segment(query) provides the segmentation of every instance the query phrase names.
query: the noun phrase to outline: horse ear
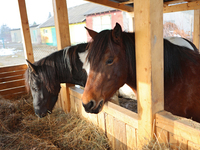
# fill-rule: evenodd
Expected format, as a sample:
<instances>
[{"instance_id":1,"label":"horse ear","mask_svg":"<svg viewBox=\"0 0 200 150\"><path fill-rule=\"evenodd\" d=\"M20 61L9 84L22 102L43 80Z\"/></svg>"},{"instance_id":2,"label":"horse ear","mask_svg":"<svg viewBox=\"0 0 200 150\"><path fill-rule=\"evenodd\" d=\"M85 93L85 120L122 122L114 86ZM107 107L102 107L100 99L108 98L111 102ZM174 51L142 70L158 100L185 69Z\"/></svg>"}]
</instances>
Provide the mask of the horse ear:
<instances>
[{"instance_id":1,"label":"horse ear","mask_svg":"<svg viewBox=\"0 0 200 150\"><path fill-rule=\"evenodd\" d=\"M35 74L37 74L37 71L36 66L26 59L26 60L31 71L32 72Z\"/></svg>"},{"instance_id":2,"label":"horse ear","mask_svg":"<svg viewBox=\"0 0 200 150\"><path fill-rule=\"evenodd\" d=\"M122 29L119 23L116 23L116 25L112 31L112 37L114 41L114 42L119 43L121 39L122 31Z\"/></svg>"},{"instance_id":3,"label":"horse ear","mask_svg":"<svg viewBox=\"0 0 200 150\"><path fill-rule=\"evenodd\" d=\"M97 35L95 34L99 34L98 33L86 27L85 27L92 39L95 39L93 38Z\"/></svg>"}]
</instances>

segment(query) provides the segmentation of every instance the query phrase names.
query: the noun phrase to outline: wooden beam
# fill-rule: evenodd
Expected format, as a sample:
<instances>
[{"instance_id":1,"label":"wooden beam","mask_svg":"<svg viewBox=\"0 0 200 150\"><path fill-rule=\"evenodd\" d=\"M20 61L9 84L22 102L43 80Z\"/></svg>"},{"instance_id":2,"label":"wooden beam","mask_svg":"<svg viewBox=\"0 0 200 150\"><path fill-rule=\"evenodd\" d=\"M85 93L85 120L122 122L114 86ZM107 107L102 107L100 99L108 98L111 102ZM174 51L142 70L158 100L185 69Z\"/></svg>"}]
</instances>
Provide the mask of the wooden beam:
<instances>
[{"instance_id":1,"label":"wooden beam","mask_svg":"<svg viewBox=\"0 0 200 150\"><path fill-rule=\"evenodd\" d=\"M119 3L122 4L129 4L134 3L134 0L130 0L128 1Z\"/></svg>"},{"instance_id":2,"label":"wooden beam","mask_svg":"<svg viewBox=\"0 0 200 150\"><path fill-rule=\"evenodd\" d=\"M70 35L68 19L68 14L66 0L51 0L53 1L54 17L56 32L57 42L57 46L58 50L60 50L66 47L71 45L70 40Z\"/></svg>"},{"instance_id":3,"label":"wooden beam","mask_svg":"<svg viewBox=\"0 0 200 150\"><path fill-rule=\"evenodd\" d=\"M186 2L190 1L188 2L195 1L197 0L174 0L172 1L164 2L164 6L165 5L175 4L173 5L185 2Z\"/></svg>"},{"instance_id":4,"label":"wooden beam","mask_svg":"<svg viewBox=\"0 0 200 150\"><path fill-rule=\"evenodd\" d=\"M23 65L19 65L7 67L1 67L0 69L0 73L5 72L15 71L19 70L23 70L27 69L27 65L25 64L21 64Z\"/></svg>"},{"instance_id":5,"label":"wooden beam","mask_svg":"<svg viewBox=\"0 0 200 150\"><path fill-rule=\"evenodd\" d=\"M190 2L182 4L168 6L164 6L163 8L163 12L165 13L174 12L180 11L195 10L200 9L200 1L192 1L194 2Z\"/></svg>"},{"instance_id":6,"label":"wooden beam","mask_svg":"<svg viewBox=\"0 0 200 150\"><path fill-rule=\"evenodd\" d=\"M135 5L134 15L135 13L135 28L136 62L137 81L138 109L138 145L140 149L143 144L145 144L149 141L144 139L149 139L153 137L154 131L154 125L155 113L159 111L164 109L164 86L163 79L164 81L163 70L163 1L159 0L144 0L141 4L141 0L135 0L134 7Z\"/></svg>"},{"instance_id":7,"label":"wooden beam","mask_svg":"<svg viewBox=\"0 0 200 150\"><path fill-rule=\"evenodd\" d=\"M74 84L68 84L70 83L63 84L65 83L62 84L61 85L61 91L60 89L61 95L61 100L63 109L66 113L69 112L70 112L71 105L70 104L70 98L69 87L73 87L72 86L74 87Z\"/></svg>"},{"instance_id":8,"label":"wooden beam","mask_svg":"<svg viewBox=\"0 0 200 150\"><path fill-rule=\"evenodd\" d=\"M199 123L184 118L182 119L179 117L177 117L168 112L164 111L163 111L156 114L156 126L161 128L162 129L172 133L183 138L193 142L196 144L200 145L200 132Z\"/></svg>"},{"instance_id":9,"label":"wooden beam","mask_svg":"<svg viewBox=\"0 0 200 150\"><path fill-rule=\"evenodd\" d=\"M193 38L193 42L198 49L199 49L200 35L200 10L194 10L194 27Z\"/></svg>"},{"instance_id":10,"label":"wooden beam","mask_svg":"<svg viewBox=\"0 0 200 150\"><path fill-rule=\"evenodd\" d=\"M133 7L118 3L110 1L111 0L85 0L87 1L98 4L103 5L105 6L114 8L120 10L128 12L132 12L133 11Z\"/></svg>"},{"instance_id":11,"label":"wooden beam","mask_svg":"<svg viewBox=\"0 0 200 150\"><path fill-rule=\"evenodd\" d=\"M56 32L57 42L57 46L58 50L60 50L66 47L71 45L70 40L70 36L69 25L68 16L67 5L66 0L52 0L53 4L54 13L54 17ZM60 103L58 100L58 103L62 104L62 106L65 112L70 112L70 103L69 88L70 87L66 86L66 90L63 89L61 93L60 92L61 96ZM66 105L63 105L64 104Z\"/></svg>"},{"instance_id":12,"label":"wooden beam","mask_svg":"<svg viewBox=\"0 0 200 150\"><path fill-rule=\"evenodd\" d=\"M21 20L22 33L23 45L26 59L27 59L32 63L34 62L33 51L31 40L29 25L27 14L25 0L18 0L19 9Z\"/></svg>"}]
</instances>

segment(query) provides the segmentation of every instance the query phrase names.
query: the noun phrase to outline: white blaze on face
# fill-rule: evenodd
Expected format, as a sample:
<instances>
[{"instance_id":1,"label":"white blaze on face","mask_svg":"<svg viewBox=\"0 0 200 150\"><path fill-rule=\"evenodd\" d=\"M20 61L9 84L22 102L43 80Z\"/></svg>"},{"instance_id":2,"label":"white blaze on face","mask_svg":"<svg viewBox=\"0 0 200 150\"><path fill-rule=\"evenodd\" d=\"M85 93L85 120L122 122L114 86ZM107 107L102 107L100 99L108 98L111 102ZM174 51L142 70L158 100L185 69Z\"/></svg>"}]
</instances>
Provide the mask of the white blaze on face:
<instances>
[{"instance_id":1,"label":"white blaze on face","mask_svg":"<svg viewBox=\"0 0 200 150\"><path fill-rule=\"evenodd\" d=\"M90 68L90 64L89 63L86 59L88 52L88 50L84 51L86 52L78 53L78 54L82 63L83 63L83 69L85 69L87 73L88 76L89 74Z\"/></svg>"},{"instance_id":2,"label":"white blaze on face","mask_svg":"<svg viewBox=\"0 0 200 150\"><path fill-rule=\"evenodd\" d=\"M194 50L194 49L189 42L188 42L182 38L180 37L165 37L165 39L176 45L181 46L187 47L188 48L192 50Z\"/></svg>"}]
</instances>

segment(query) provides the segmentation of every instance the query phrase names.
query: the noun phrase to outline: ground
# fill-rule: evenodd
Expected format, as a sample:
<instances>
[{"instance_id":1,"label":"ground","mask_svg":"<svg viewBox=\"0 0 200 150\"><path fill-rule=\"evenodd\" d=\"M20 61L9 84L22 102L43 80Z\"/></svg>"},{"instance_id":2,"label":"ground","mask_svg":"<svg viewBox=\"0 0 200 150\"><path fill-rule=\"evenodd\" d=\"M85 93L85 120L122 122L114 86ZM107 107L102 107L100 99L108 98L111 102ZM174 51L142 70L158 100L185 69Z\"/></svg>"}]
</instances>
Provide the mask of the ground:
<instances>
[{"instance_id":1,"label":"ground","mask_svg":"<svg viewBox=\"0 0 200 150\"><path fill-rule=\"evenodd\" d=\"M21 64L25 64L26 63L25 59L24 50L23 52L23 47L22 43L7 43L5 46L5 48L2 47L2 45L0 45L0 67L7 66L12 66ZM44 45L40 44L33 44L33 46L34 60L36 61L52 53L53 52L57 51L57 47L53 46Z\"/></svg>"}]
</instances>

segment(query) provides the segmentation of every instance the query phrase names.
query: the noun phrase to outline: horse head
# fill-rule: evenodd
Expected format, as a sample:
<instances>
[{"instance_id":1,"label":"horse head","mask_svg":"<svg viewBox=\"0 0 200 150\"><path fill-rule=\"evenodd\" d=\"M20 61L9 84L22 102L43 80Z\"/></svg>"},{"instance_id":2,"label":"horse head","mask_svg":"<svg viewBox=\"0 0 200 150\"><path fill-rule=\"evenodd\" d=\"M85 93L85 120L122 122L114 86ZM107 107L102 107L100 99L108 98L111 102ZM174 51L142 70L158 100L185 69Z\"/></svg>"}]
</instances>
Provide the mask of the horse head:
<instances>
[{"instance_id":1,"label":"horse head","mask_svg":"<svg viewBox=\"0 0 200 150\"><path fill-rule=\"evenodd\" d=\"M134 39L127 39L127 37L124 37L121 26L117 23L113 30L104 30L99 33L95 33L95 31L89 30L86 28L93 39L93 41L89 47L88 51L88 55L87 57L90 64L90 69L88 77L82 98L83 105L86 112L94 113L98 113L102 110L104 103L108 101L117 90L127 82L128 78L128 72L130 71L129 62L127 59L126 47L123 40L124 38L129 41Z\"/></svg>"},{"instance_id":2,"label":"horse head","mask_svg":"<svg viewBox=\"0 0 200 150\"><path fill-rule=\"evenodd\" d=\"M60 84L57 85L55 90L53 91L51 91L50 87L46 87L49 85L43 82L42 81L42 75L40 72L40 66L34 63L35 64L30 63L27 59L28 64L28 68L25 73L26 83L27 88L30 89L33 99L33 104L34 110L37 116L38 116L41 118L47 115L47 113L51 113L56 102L58 97L58 94L60 90Z\"/></svg>"}]
</instances>

